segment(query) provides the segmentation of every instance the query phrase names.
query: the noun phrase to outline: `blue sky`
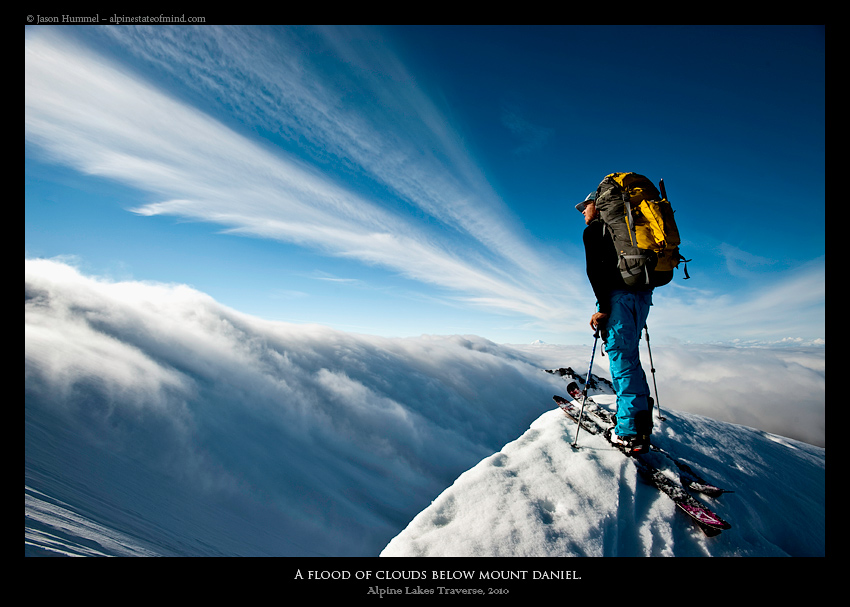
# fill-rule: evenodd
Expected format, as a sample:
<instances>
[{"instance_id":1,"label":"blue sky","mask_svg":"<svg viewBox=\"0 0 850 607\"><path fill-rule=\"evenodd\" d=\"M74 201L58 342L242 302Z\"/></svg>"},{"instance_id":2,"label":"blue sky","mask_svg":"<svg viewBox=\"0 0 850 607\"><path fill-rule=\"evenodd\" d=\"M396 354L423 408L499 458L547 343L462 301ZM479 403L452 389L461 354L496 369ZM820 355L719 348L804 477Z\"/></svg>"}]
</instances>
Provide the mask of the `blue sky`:
<instances>
[{"instance_id":1,"label":"blue sky","mask_svg":"<svg viewBox=\"0 0 850 607\"><path fill-rule=\"evenodd\" d=\"M654 341L821 345L825 338L825 26L455 27L31 27L25 29L25 256L71 259L84 273L107 278L187 284L244 313L287 322L324 324L347 331L390 336L469 333L504 343L585 343L594 300L584 273L583 221L573 207L611 171L635 171L665 182L675 209L692 278L657 290L649 325Z\"/></svg>"}]
</instances>

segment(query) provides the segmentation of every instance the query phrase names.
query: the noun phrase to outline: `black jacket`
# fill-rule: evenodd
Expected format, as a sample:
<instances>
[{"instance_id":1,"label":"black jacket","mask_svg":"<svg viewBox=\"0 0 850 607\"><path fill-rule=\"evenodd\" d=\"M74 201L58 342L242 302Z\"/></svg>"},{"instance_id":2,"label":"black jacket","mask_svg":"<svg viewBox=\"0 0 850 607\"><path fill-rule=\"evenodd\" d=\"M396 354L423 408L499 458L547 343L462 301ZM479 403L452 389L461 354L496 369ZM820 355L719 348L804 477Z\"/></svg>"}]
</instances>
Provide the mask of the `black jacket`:
<instances>
[{"instance_id":1,"label":"black jacket","mask_svg":"<svg viewBox=\"0 0 850 607\"><path fill-rule=\"evenodd\" d=\"M613 240L609 234L603 233L604 223L597 218L585 228L583 235L586 257L587 275L597 299L600 312L609 314L611 310L611 292L615 290L631 290L622 279L617 266L618 256Z\"/></svg>"}]
</instances>

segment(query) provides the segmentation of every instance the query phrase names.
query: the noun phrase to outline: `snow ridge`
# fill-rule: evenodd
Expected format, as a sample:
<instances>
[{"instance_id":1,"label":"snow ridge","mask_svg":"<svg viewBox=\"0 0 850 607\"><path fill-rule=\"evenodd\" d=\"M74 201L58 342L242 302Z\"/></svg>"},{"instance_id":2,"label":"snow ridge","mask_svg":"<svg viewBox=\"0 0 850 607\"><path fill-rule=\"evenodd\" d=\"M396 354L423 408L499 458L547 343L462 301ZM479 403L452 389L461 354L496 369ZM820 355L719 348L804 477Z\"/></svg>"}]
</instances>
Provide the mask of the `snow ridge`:
<instances>
[{"instance_id":1,"label":"snow ridge","mask_svg":"<svg viewBox=\"0 0 850 607\"><path fill-rule=\"evenodd\" d=\"M710 539L674 507L674 503L640 478L633 464L601 436L581 432L578 450L570 447L577 428L559 409L543 413L522 436L463 474L382 551L382 556L456 557L671 556L825 556L825 449L752 429L718 422L699 416L665 409L666 422L656 422L654 444L672 452L719 486L735 490L715 499L694 495L733 525L732 529ZM607 394L591 393L595 402L614 408L615 398L602 383ZM666 473L672 478L678 477L673 466Z\"/></svg>"}]
</instances>

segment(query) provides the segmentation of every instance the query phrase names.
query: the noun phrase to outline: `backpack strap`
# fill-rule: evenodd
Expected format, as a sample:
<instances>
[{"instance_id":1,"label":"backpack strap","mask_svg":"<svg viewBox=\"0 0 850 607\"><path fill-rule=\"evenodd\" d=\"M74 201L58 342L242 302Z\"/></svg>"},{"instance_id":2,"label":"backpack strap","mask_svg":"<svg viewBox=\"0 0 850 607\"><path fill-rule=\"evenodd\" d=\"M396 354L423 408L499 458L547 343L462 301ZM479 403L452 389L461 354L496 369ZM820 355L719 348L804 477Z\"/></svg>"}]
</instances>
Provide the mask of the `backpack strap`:
<instances>
[{"instance_id":1,"label":"backpack strap","mask_svg":"<svg viewBox=\"0 0 850 607\"><path fill-rule=\"evenodd\" d=\"M689 279L690 277L687 270L687 263L693 260L689 259L685 259L679 252L679 261L684 263L683 269L684 273L684 278L682 279Z\"/></svg>"},{"instance_id":2,"label":"backpack strap","mask_svg":"<svg viewBox=\"0 0 850 607\"><path fill-rule=\"evenodd\" d=\"M624 204L625 213L627 217L630 238L632 246L637 246L637 237L634 222L634 218L630 201L630 195L627 187L622 185L621 191Z\"/></svg>"}]
</instances>

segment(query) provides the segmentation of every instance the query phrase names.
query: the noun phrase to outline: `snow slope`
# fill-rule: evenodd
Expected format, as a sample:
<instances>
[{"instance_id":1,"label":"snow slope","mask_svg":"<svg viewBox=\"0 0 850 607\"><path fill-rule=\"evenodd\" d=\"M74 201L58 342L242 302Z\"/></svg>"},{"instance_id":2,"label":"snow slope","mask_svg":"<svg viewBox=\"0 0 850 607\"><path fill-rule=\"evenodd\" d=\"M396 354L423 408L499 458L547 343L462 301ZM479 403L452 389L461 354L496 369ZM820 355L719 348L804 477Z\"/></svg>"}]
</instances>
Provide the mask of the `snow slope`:
<instances>
[{"instance_id":1,"label":"snow slope","mask_svg":"<svg viewBox=\"0 0 850 607\"><path fill-rule=\"evenodd\" d=\"M667 554L817 554L824 546L824 450L749 429L671 411L660 436L681 456L712 470L712 479L738 491L718 499L718 509L736 528L709 543L635 478L624 459L588 435L577 454L568 449L572 430L550 399L564 384L540 368L570 365L580 371L588 347L537 346L515 349L472 336L389 339L344 333L321 327L268 322L240 314L185 286L92 279L60 261L30 260L25 269L25 553L29 555L200 556L374 556L379 554L454 551L463 540L472 554L551 553L624 554L646 550ZM493 527L469 524L452 544L443 534L475 511L500 523ZM475 508L465 496L486 492ZM794 483L772 485L768 480L779 476ZM805 525L788 526L792 511Z\"/></svg>"},{"instance_id":2,"label":"snow slope","mask_svg":"<svg viewBox=\"0 0 850 607\"><path fill-rule=\"evenodd\" d=\"M733 526L719 536L709 538L663 494L640 478L633 464L601 436L580 431L576 450L572 446L577 426L558 409L543 413L522 436L463 474L386 547L381 556L505 556L518 557L595 556L825 556L825 450L793 440L691 414L665 410L665 422L657 422L653 442L674 455L715 485L735 491L713 499L694 494ZM676 467L663 457L654 454L653 461L662 466L671 478L678 478ZM613 410L615 397L595 395L593 400Z\"/></svg>"}]
</instances>

